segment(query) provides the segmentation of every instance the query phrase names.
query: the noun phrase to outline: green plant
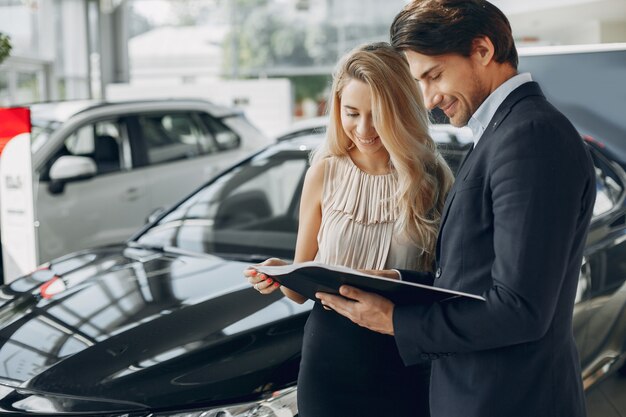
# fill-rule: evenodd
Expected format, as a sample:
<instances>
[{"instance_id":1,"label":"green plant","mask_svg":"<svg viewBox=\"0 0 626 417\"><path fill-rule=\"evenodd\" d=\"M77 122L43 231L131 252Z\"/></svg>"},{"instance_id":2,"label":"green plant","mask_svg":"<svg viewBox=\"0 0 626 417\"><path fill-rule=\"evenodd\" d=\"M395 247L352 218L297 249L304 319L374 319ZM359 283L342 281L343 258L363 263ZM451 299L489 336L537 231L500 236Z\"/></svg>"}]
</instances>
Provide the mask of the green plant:
<instances>
[{"instance_id":1,"label":"green plant","mask_svg":"<svg viewBox=\"0 0 626 417\"><path fill-rule=\"evenodd\" d=\"M5 34L0 32L0 64L8 57L11 51L12 47L9 36Z\"/></svg>"}]
</instances>

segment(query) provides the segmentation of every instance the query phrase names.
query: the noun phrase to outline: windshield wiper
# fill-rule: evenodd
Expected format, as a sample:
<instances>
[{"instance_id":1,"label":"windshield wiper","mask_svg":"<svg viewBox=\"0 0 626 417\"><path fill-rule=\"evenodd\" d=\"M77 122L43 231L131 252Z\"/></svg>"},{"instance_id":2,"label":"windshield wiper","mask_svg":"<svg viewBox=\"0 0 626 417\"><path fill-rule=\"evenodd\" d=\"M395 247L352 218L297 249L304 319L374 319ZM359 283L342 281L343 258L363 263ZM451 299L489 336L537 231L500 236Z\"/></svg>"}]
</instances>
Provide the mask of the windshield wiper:
<instances>
[{"instance_id":1,"label":"windshield wiper","mask_svg":"<svg viewBox=\"0 0 626 417\"><path fill-rule=\"evenodd\" d=\"M146 244L135 241L128 242L128 246L135 248L150 250L161 253L167 253L199 257L206 257L215 259L217 257L233 261L256 263L261 263L269 258L276 257L275 255L259 254L232 253L224 252L218 252L210 253L190 251L173 246L168 246L152 244Z\"/></svg>"},{"instance_id":2,"label":"windshield wiper","mask_svg":"<svg viewBox=\"0 0 626 417\"><path fill-rule=\"evenodd\" d=\"M128 242L128 246L134 248L150 250L161 253L168 254L183 255L187 256L200 257L215 259L216 257L215 255L203 252L192 251L184 249L174 246L170 246L150 244L145 244L134 241Z\"/></svg>"},{"instance_id":3,"label":"windshield wiper","mask_svg":"<svg viewBox=\"0 0 626 417\"><path fill-rule=\"evenodd\" d=\"M216 252L215 255L229 260L244 262L256 263L260 263L270 258L274 258L277 257L273 255L259 254L250 254L232 253L228 253Z\"/></svg>"}]
</instances>

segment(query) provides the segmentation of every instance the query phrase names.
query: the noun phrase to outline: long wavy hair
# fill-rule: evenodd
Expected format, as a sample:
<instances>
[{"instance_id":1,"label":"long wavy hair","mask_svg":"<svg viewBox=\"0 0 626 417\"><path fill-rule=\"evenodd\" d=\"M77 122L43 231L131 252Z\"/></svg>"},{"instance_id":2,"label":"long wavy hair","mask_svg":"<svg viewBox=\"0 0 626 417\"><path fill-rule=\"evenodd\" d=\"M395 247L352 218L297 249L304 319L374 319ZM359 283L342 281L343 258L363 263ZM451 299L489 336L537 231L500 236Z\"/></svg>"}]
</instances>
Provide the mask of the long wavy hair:
<instances>
[{"instance_id":1,"label":"long wavy hair","mask_svg":"<svg viewBox=\"0 0 626 417\"><path fill-rule=\"evenodd\" d=\"M391 166L398 180L397 201L398 215L397 230L424 251L419 265L426 270L431 269L434 258L434 251L445 198L453 182L453 173L438 152L435 144L429 134L429 120L420 89L410 73L407 60L387 43L381 42L358 47L344 57L335 70L328 110L330 118L325 142L312 155L312 163L331 156L347 156L352 142L343 129L341 121L341 105L342 91L350 80L357 80L369 85L372 98L372 115L374 125L383 145L389 154Z\"/></svg>"}]
</instances>

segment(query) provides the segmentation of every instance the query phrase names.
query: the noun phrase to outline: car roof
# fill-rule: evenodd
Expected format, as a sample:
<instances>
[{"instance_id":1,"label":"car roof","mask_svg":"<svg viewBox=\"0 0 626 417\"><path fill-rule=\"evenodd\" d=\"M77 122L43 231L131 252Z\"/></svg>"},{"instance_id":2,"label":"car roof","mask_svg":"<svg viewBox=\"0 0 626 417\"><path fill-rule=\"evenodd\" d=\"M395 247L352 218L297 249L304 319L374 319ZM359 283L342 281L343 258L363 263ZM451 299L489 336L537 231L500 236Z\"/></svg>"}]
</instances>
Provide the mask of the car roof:
<instances>
[{"instance_id":1,"label":"car roof","mask_svg":"<svg viewBox=\"0 0 626 417\"><path fill-rule=\"evenodd\" d=\"M324 133L313 133L311 134L303 135L279 142L270 145L268 149L277 150L275 151L284 150L302 150L302 151L314 149L320 145L326 137Z\"/></svg>"},{"instance_id":2,"label":"car roof","mask_svg":"<svg viewBox=\"0 0 626 417\"><path fill-rule=\"evenodd\" d=\"M299 120L293 123L286 129L285 129L275 136L275 140L278 141L289 140L301 136L309 134L324 133L326 130L329 120L328 116L319 116L311 118Z\"/></svg>"},{"instance_id":3,"label":"car roof","mask_svg":"<svg viewBox=\"0 0 626 417\"><path fill-rule=\"evenodd\" d=\"M276 136L276 141L292 141L303 136L324 136L329 119L328 116L320 116L302 120L293 123L288 129L284 130L282 134ZM466 145L473 141L473 134L470 128L466 126L462 127L456 127L450 124L429 124L429 131L435 142L442 143L448 143L453 142L462 145Z\"/></svg>"},{"instance_id":4,"label":"car roof","mask_svg":"<svg viewBox=\"0 0 626 417\"><path fill-rule=\"evenodd\" d=\"M145 110L156 109L162 109L171 106L175 109L179 107L192 107L197 108L202 107L207 109L213 115L217 117L222 117L238 113L241 111L218 105L206 100L194 98L168 98L166 99L126 100L120 101L84 100L59 101L53 102L38 103L30 105L31 115L33 119L58 122L65 122L75 115L92 109L117 108L125 109L125 111L134 110L135 107L145 108Z\"/></svg>"},{"instance_id":5,"label":"car roof","mask_svg":"<svg viewBox=\"0 0 626 417\"><path fill-rule=\"evenodd\" d=\"M78 113L102 103L101 101L95 100L75 100L71 101L47 102L30 105L31 114L33 118L50 121L64 122L74 115Z\"/></svg>"},{"instance_id":6,"label":"car roof","mask_svg":"<svg viewBox=\"0 0 626 417\"><path fill-rule=\"evenodd\" d=\"M298 120L294 122L286 129L285 129L280 133L276 136L281 136L286 135L303 130L306 130L323 127L327 126L329 120L328 116L319 116Z\"/></svg>"}]
</instances>

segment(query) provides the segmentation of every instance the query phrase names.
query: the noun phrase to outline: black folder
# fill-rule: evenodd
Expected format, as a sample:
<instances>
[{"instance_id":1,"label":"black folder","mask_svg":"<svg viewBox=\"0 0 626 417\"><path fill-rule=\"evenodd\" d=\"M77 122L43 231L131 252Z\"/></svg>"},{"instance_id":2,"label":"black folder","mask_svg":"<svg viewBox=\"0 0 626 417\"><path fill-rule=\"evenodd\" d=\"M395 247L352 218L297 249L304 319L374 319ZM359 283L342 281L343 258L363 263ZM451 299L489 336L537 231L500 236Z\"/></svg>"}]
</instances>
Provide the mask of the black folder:
<instances>
[{"instance_id":1,"label":"black folder","mask_svg":"<svg viewBox=\"0 0 626 417\"><path fill-rule=\"evenodd\" d=\"M481 296L442 288L381 277L364 273L357 270L345 267L328 265L311 261L302 263L282 266L256 266L255 270L270 276L284 286L312 300L319 301L315 296L316 291L334 294L339 294L339 288L343 285L349 285L370 292L376 293L389 299L396 304L427 303L433 303L456 297L464 297L470 299L485 301Z\"/></svg>"}]
</instances>

